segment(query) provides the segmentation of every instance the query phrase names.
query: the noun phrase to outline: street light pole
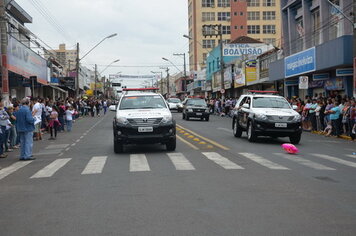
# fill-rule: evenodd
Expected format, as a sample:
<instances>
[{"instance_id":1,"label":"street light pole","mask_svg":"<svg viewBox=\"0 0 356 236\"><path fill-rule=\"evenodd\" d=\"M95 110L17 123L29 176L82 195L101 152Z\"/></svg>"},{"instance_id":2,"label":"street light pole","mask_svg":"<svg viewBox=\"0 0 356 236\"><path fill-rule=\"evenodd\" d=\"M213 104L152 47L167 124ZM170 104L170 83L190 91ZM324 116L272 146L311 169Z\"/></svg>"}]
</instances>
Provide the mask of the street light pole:
<instances>
[{"instance_id":1,"label":"street light pole","mask_svg":"<svg viewBox=\"0 0 356 236\"><path fill-rule=\"evenodd\" d=\"M77 98L79 95L79 69L80 65L79 64L81 60L82 60L91 52L97 47L104 41L107 39L117 36L117 33L114 33L104 38L91 49L81 58L79 58L79 43L77 43L77 50L76 67L76 76L75 80L76 96Z\"/></svg>"},{"instance_id":2,"label":"street light pole","mask_svg":"<svg viewBox=\"0 0 356 236\"><path fill-rule=\"evenodd\" d=\"M186 81L187 77L186 68L186 54L184 53L175 53L172 55L177 56L183 56L184 60L184 74L183 85L183 89L182 87L184 94L186 91Z\"/></svg>"},{"instance_id":3,"label":"street light pole","mask_svg":"<svg viewBox=\"0 0 356 236\"><path fill-rule=\"evenodd\" d=\"M97 91L97 64L95 64L95 73L94 80L95 78L94 85L94 98L96 98L97 94L96 89Z\"/></svg>"},{"instance_id":4,"label":"street light pole","mask_svg":"<svg viewBox=\"0 0 356 236\"><path fill-rule=\"evenodd\" d=\"M166 70L167 74L167 100L169 97L170 88L169 85L170 87L169 83L170 85L169 80L169 70L168 66Z\"/></svg>"}]
</instances>

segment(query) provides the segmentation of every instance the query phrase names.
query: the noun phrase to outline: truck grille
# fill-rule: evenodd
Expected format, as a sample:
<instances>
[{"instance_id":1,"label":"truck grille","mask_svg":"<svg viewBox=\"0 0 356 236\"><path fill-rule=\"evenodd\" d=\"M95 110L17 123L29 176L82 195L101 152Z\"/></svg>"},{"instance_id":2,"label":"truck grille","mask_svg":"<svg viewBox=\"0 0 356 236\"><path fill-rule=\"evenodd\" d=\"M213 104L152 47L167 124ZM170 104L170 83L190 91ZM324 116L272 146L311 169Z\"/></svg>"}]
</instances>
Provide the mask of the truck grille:
<instances>
[{"instance_id":1,"label":"truck grille","mask_svg":"<svg viewBox=\"0 0 356 236\"><path fill-rule=\"evenodd\" d=\"M283 122L292 121L294 117L292 116L267 116L268 120L270 121L279 122Z\"/></svg>"},{"instance_id":2,"label":"truck grille","mask_svg":"<svg viewBox=\"0 0 356 236\"><path fill-rule=\"evenodd\" d=\"M193 111L196 112L205 112L205 109L198 109L194 108Z\"/></svg>"},{"instance_id":3,"label":"truck grille","mask_svg":"<svg viewBox=\"0 0 356 236\"><path fill-rule=\"evenodd\" d=\"M128 122L133 126L138 126L142 127L147 126L157 125L161 122L162 118L137 118L133 119L128 119Z\"/></svg>"}]
</instances>

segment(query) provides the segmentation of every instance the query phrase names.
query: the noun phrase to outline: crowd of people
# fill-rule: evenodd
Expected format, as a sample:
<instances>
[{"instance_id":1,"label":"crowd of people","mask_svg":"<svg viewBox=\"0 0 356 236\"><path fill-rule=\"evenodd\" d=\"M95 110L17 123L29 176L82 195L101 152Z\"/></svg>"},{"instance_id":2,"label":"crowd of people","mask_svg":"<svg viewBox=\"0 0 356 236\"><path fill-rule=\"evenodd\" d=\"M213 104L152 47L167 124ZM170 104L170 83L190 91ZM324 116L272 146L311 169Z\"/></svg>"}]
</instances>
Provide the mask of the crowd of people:
<instances>
[{"instance_id":1,"label":"crowd of people","mask_svg":"<svg viewBox=\"0 0 356 236\"><path fill-rule=\"evenodd\" d=\"M356 136L356 100L347 96L335 95L331 95L326 98L322 93L316 94L312 97L306 96L304 100L296 96L291 98L286 98L291 105L296 105L297 107L296 111L302 116L302 126L304 131L315 131L324 133L327 136L336 136L338 137L342 135L350 136L354 140ZM205 99L208 105L212 114L229 117L233 117L233 109L237 102L238 98L227 98L223 100L219 99Z\"/></svg>"},{"instance_id":2,"label":"crowd of people","mask_svg":"<svg viewBox=\"0 0 356 236\"><path fill-rule=\"evenodd\" d=\"M49 98L25 98L20 101L16 99L12 100L10 105L5 107L2 101L0 101L0 158L7 158L6 152L11 152L15 149L21 149L19 159L23 161L36 159L32 156L33 141L39 141L43 139L43 133L50 133L49 140L56 140L58 132L71 132L73 126L73 122L81 116L85 116L96 117L101 115L102 110L105 116L111 100L86 98L76 99L70 98L53 100Z\"/></svg>"}]
</instances>

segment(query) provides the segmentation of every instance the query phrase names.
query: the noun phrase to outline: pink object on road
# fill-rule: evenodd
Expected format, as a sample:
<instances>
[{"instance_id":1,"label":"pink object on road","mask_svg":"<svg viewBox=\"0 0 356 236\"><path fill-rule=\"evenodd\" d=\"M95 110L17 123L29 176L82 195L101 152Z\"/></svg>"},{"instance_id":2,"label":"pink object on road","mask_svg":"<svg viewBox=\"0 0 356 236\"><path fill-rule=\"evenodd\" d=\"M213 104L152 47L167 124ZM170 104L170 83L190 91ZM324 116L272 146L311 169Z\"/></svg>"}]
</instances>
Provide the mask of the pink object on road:
<instances>
[{"instance_id":1,"label":"pink object on road","mask_svg":"<svg viewBox=\"0 0 356 236\"><path fill-rule=\"evenodd\" d=\"M288 143L283 144L281 145L284 150L290 154L295 154L299 152L298 148L294 146L295 145Z\"/></svg>"}]
</instances>

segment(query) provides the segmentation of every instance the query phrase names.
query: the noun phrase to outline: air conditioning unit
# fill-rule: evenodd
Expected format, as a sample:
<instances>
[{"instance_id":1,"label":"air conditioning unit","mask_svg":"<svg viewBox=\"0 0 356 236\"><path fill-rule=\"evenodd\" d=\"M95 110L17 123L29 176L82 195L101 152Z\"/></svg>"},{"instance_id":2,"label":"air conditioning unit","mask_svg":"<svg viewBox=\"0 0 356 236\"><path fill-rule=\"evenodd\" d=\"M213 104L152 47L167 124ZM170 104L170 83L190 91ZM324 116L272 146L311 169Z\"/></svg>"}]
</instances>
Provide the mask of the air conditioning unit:
<instances>
[{"instance_id":1,"label":"air conditioning unit","mask_svg":"<svg viewBox=\"0 0 356 236\"><path fill-rule=\"evenodd\" d=\"M211 8L215 8L215 7L214 3L212 6L211 4Z\"/></svg>"},{"instance_id":2,"label":"air conditioning unit","mask_svg":"<svg viewBox=\"0 0 356 236\"><path fill-rule=\"evenodd\" d=\"M226 17L226 21L230 22L231 21L231 17Z\"/></svg>"}]
</instances>

